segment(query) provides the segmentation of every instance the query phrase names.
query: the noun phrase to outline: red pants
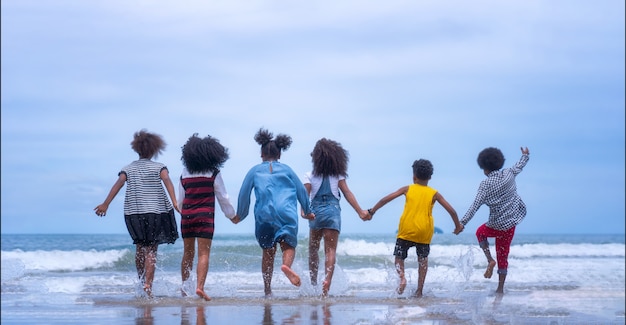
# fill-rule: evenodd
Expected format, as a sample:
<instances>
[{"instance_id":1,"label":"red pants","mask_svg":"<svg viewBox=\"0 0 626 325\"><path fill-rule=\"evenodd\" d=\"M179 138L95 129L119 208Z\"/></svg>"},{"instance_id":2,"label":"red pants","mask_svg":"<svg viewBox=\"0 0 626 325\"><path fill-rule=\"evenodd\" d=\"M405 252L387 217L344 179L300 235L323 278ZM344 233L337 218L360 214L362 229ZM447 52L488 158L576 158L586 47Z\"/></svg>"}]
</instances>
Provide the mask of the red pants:
<instances>
[{"instance_id":1,"label":"red pants","mask_svg":"<svg viewBox=\"0 0 626 325\"><path fill-rule=\"evenodd\" d=\"M484 249L489 249L489 244L487 238L491 237L495 237L496 253L496 257L498 269L497 274L507 274L508 262L508 258L510 247L515 231L515 227L504 231L492 229L483 224L477 229L476 234L480 247Z\"/></svg>"}]
</instances>

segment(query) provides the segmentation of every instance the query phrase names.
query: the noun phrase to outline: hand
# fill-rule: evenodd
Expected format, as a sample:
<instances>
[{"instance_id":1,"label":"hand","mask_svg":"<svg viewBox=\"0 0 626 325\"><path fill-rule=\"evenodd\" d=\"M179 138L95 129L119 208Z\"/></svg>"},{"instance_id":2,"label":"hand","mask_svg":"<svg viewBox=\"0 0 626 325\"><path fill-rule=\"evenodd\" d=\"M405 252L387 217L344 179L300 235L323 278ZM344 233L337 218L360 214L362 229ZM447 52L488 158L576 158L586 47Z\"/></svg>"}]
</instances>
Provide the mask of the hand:
<instances>
[{"instance_id":1,"label":"hand","mask_svg":"<svg viewBox=\"0 0 626 325\"><path fill-rule=\"evenodd\" d=\"M521 151L523 155L529 155L529 149L527 147L523 148L525 147L520 147Z\"/></svg>"},{"instance_id":2,"label":"hand","mask_svg":"<svg viewBox=\"0 0 626 325\"><path fill-rule=\"evenodd\" d=\"M370 219L372 218L371 216L368 212L367 210L361 210L359 213L359 217L364 221L372 220Z\"/></svg>"},{"instance_id":3,"label":"hand","mask_svg":"<svg viewBox=\"0 0 626 325\"><path fill-rule=\"evenodd\" d=\"M237 215L235 215L235 217L231 219L230 219L233 224L237 224L241 221L239 216Z\"/></svg>"},{"instance_id":4,"label":"hand","mask_svg":"<svg viewBox=\"0 0 626 325\"><path fill-rule=\"evenodd\" d=\"M94 210L96 214L97 215L101 217L105 216L106 214L107 208L108 210L108 205L107 205L103 203L103 204L98 205Z\"/></svg>"},{"instance_id":5,"label":"hand","mask_svg":"<svg viewBox=\"0 0 626 325\"><path fill-rule=\"evenodd\" d=\"M303 218L309 220L314 220L315 218L315 214L311 212L311 213L304 215L302 215Z\"/></svg>"},{"instance_id":6,"label":"hand","mask_svg":"<svg viewBox=\"0 0 626 325\"><path fill-rule=\"evenodd\" d=\"M455 230L452 232L456 235L457 235L463 231L464 230L464 226L463 225L459 223L460 224L456 225Z\"/></svg>"}]
</instances>

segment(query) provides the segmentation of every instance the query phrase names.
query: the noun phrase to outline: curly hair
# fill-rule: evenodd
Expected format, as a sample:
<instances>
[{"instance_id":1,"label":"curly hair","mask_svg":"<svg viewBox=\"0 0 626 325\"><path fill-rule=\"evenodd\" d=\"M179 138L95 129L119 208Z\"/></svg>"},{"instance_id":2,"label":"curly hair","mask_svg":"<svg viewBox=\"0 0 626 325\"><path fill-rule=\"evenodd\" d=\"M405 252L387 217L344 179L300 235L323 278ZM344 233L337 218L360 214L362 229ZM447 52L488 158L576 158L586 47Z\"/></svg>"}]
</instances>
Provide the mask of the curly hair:
<instances>
[{"instance_id":1,"label":"curly hair","mask_svg":"<svg viewBox=\"0 0 626 325\"><path fill-rule=\"evenodd\" d=\"M482 150L479 154L477 158L477 162L480 168L489 172L501 169L504 164L505 160L504 156L500 149L493 147L489 147Z\"/></svg>"},{"instance_id":2,"label":"curly hair","mask_svg":"<svg viewBox=\"0 0 626 325\"><path fill-rule=\"evenodd\" d=\"M144 129L141 130L136 132L135 131L133 139L130 144L133 150L138 153L140 158L144 158L151 159L156 157L161 154L166 146L166 144L161 135L151 133Z\"/></svg>"},{"instance_id":3,"label":"curly hair","mask_svg":"<svg viewBox=\"0 0 626 325\"><path fill-rule=\"evenodd\" d=\"M273 134L266 129L261 128L254 136L255 141L261 146L261 153L263 157L270 159L276 159L280 158L281 151L285 151L289 148L292 143L292 139L290 136L283 134L279 134L273 139Z\"/></svg>"},{"instance_id":4,"label":"curly hair","mask_svg":"<svg viewBox=\"0 0 626 325\"><path fill-rule=\"evenodd\" d=\"M432 163L428 160L424 159L418 159L420 160L415 160L412 166L413 171L413 175L417 178L423 180L429 180L433 174L434 170Z\"/></svg>"},{"instance_id":5,"label":"curly hair","mask_svg":"<svg viewBox=\"0 0 626 325\"><path fill-rule=\"evenodd\" d=\"M203 138L198 137L198 133L194 133L182 147L182 154L181 159L184 165L190 173L205 173L210 171L217 172L229 158L229 153L227 148L220 144L219 140L209 135Z\"/></svg>"},{"instance_id":6,"label":"curly hair","mask_svg":"<svg viewBox=\"0 0 626 325\"><path fill-rule=\"evenodd\" d=\"M349 158L349 154L341 145L341 144L333 140L323 138L318 140L311 154L313 165L313 169L312 174L318 176L347 176L347 169Z\"/></svg>"}]
</instances>

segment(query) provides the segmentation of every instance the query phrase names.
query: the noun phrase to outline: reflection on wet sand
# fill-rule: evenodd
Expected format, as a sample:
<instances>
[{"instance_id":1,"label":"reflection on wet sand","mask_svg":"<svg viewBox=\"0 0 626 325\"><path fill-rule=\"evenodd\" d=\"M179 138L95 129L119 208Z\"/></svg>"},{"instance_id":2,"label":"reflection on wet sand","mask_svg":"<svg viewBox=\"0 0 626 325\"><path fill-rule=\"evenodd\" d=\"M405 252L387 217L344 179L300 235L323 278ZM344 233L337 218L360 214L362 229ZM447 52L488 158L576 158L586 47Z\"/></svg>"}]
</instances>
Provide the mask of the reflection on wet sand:
<instances>
[{"instance_id":1,"label":"reflection on wet sand","mask_svg":"<svg viewBox=\"0 0 626 325\"><path fill-rule=\"evenodd\" d=\"M323 325L330 325L332 316L330 310L330 304L311 305L308 321L304 318L303 319L301 308L297 308L295 312L289 316L279 320L274 320L272 312L273 307L271 303L266 303L264 307L263 319L261 323L264 325L286 325L309 324L319 324L321 319ZM322 315L320 320L320 314Z\"/></svg>"}]
</instances>

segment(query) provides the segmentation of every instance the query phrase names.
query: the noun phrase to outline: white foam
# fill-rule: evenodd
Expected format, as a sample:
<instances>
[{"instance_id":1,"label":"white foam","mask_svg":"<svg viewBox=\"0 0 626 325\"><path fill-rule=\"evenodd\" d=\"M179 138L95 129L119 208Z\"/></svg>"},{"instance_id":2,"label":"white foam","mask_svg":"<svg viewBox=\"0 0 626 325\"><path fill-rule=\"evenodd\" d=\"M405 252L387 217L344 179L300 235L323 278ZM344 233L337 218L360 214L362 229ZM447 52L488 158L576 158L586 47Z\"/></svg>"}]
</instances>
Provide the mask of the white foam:
<instances>
[{"instance_id":1,"label":"white foam","mask_svg":"<svg viewBox=\"0 0 626 325\"><path fill-rule=\"evenodd\" d=\"M120 250L108 250L104 251L88 250L81 250L63 251L59 250L45 251L41 250L25 252L21 250L5 251L1 251L1 261L4 266L5 261L16 260L23 264L26 271L31 271L35 270L44 271L78 271L88 269L94 269L113 266L115 262L120 260L124 255L130 252L126 249Z\"/></svg>"}]
</instances>

